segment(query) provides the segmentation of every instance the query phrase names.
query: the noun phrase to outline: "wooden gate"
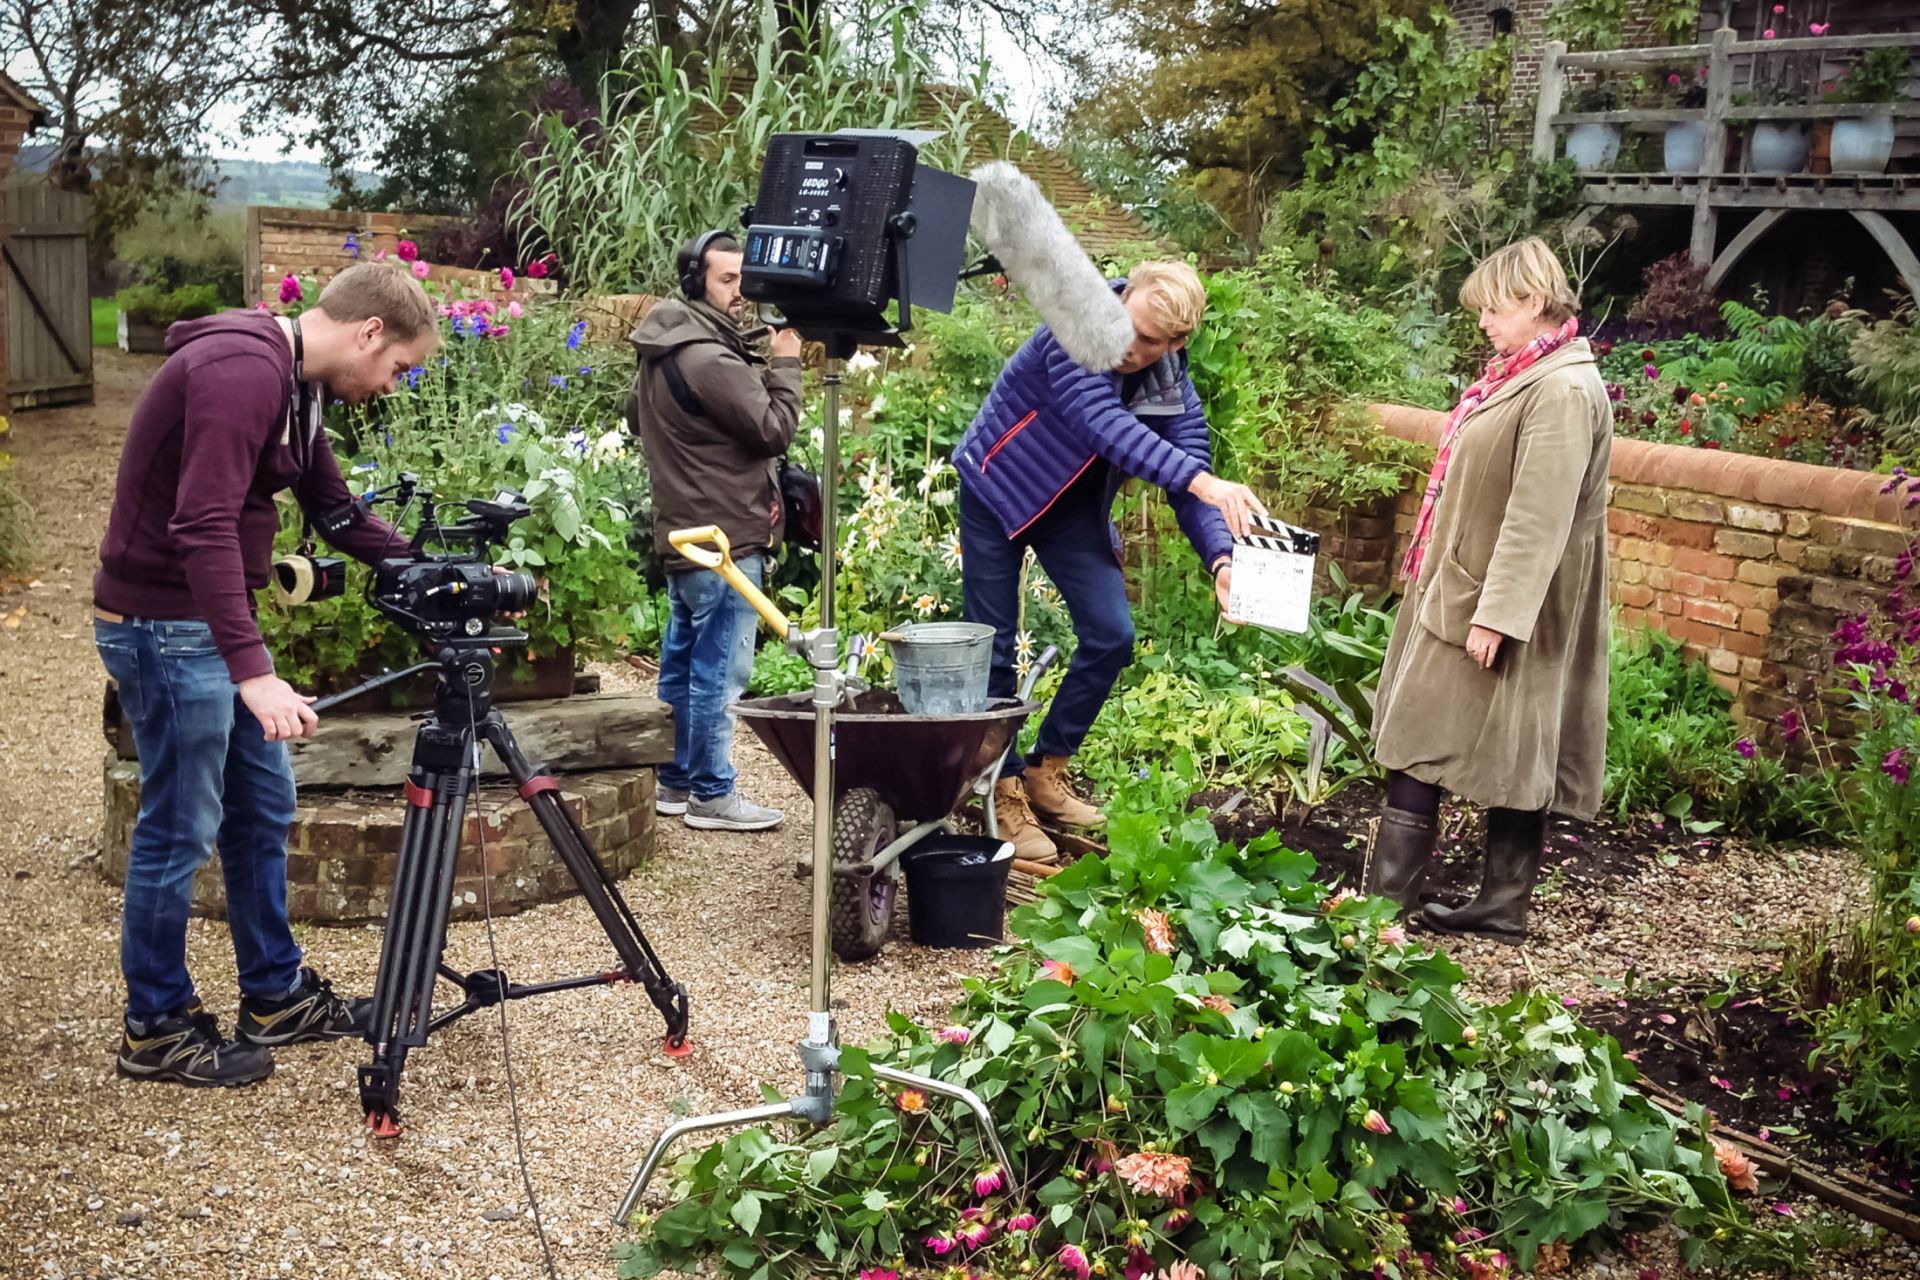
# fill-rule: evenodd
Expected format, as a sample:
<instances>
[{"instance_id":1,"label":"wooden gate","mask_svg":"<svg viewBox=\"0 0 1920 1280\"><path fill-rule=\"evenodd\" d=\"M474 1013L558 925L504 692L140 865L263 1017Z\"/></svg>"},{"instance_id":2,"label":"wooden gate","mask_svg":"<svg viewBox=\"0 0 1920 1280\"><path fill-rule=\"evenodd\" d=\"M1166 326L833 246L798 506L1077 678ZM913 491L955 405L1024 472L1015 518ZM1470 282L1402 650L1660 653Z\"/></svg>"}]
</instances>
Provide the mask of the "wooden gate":
<instances>
[{"instance_id":1,"label":"wooden gate","mask_svg":"<svg viewBox=\"0 0 1920 1280\"><path fill-rule=\"evenodd\" d=\"M87 243L88 197L37 184L0 191L0 256L4 257L5 334L4 379L14 410L94 399Z\"/></svg>"}]
</instances>

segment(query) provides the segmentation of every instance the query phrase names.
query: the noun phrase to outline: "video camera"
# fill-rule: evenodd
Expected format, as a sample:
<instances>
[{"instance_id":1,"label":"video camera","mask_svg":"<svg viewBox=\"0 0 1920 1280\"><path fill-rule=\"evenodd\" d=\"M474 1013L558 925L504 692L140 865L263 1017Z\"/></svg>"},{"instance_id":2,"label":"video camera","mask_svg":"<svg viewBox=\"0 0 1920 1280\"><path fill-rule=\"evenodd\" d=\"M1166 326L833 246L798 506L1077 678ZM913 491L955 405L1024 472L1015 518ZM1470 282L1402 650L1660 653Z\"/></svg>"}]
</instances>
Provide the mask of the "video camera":
<instances>
[{"instance_id":1,"label":"video camera","mask_svg":"<svg viewBox=\"0 0 1920 1280\"><path fill-rule=\"evenodd\" d=\"M491 546L507 539L512 523L532 513L522 494L503 489L492 499L436 503L432 493L419 487L417 475L405 472L396 484L358 500L364 509L379 501L394 504L403 511L417 500L425 513L408 546L408 555L382 559L376 571L372 594L374 605L421 640L432 643L461 638L484 639L490 644L524 643L525 635L516 631L494 631L490 624L495 615L525 611L537 598L538 582L526 572L497 573L488 559ZM442 510L464 509L468 517L449 522L442 520Z\"/></svg>"}]
</instances>

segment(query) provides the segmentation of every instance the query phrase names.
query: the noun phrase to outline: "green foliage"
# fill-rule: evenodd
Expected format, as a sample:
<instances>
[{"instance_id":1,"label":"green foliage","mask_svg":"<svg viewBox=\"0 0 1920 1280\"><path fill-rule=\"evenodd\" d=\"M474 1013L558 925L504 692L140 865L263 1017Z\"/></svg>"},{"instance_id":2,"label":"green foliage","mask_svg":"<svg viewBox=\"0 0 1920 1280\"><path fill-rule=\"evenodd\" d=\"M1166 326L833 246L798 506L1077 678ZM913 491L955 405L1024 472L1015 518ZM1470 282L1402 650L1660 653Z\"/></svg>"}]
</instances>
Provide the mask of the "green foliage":
<instances>
[{"instance_id":1,"label":"green foliage","mask_svg":"<svg viewBox=\"0 0 1920 1280\"><path fill-rule=\"evenodd\" d=\"M1890 453L1905 460L1920 459L1920 332L1915 331L1915 308L1904 305L1893 317L1861 324L1850 348L1852 378L1858 386L1868 420L1881 430Z\"/></svg>"},{"instance_id":2,"label":"green foliage","mask_svg":"<svg viewBox=\"0 0 1920 1280\"><path fill-rule=\"evenodd\" d=\"M556 114L538 121L538 144L527 148L520 169L528 189L516 202L513 215L559 256L573 284L591 292L669 291L676 277L673 263L678 244L702 229L734 225L754 193L770 136L786 132L831 132L843 127L929 127L943 133L922 152L928 163L951 169L967 152L970 116L963 105L935 109L937 120L918 117L918 104L938 100L922 93L924 70L911 42L904 8L883 14L873 31L885 34L881 62L873 64L831 30L814 46L800 53L781 51L774 5L766 5L757 47L749 64L680 58L666 45L637 55L626 71L607 77L594 128L575 127Z\"/></svg>"},{"instance_id":3,"label":"green foliage","mask_svg":"<svg viewBox=\"0 0 1920 1280\"><path fill-rule=\"evenodd\" d=\"M208 316L223 310L227 304L221 296L218 286L210 284L191 284L169 289L155 284L138 284L124 289L116 296L115 304L118 309L126 312L130 320L164 327L180 320Z\"/></svg>"},{"instance_id":4,"label":"green foliage","mask_svg":"<svg viewBox=\"0 0 1920 1280\"><path fill-rule=\"evenodd\" d=\"M712 1265L721 1275L775 1280L873 1267L929 1272L962 1230L987 1237L961 1255L993 1275L1048 1272L1068 1244L1108 1276L1190 1262L1211 1278L1260 1275L1329 1280L1392 1265L1402 1250L1448 1252L1461 1265L1530 1268L1544 1245L1613 1238L1668 1220L1681 1226L1683 1252L1791 1263L1804 1250L1791 1232L1756 1226L1722 1181L1700 1110L1677 1120L1630 1088L1635 1068L1555 1001L1535 993L1478 1009L1460 991L1464 974L1448 957L1405 942L1387 902L1329 894L1313 881L1314 861L1265 838L1244 849L1218 842L1204 816L1179 817L1190 781L1157 775L1131 785L1113 807L1109 857L1083 859L1044 884L1038 903L1018 910L993 974L971 980L940 1035L894 1014L885 1040L841 1054L845 1081L831 1126L790 1136L752 1129L683 1158L671 1174L668 1206L620 1248L622 1277ZM984 1097L1013 1164L991 1169L970 1117L954 1104L881 1082L871 1068L882 1064L964 1084Z\"/></svg>"},{"instance_id":5,"label":"green foliage","mask_svg":"<svg viewBox=\"0 0 1920 1280\"><path fill-rule=\"evenodd\" d=\"M1322 184L1338 177L1358 188L1402 189L1435 170L1475 173L1497 166L1512 167L1515 158L1510 150L1512 39L1504 36L1476 49L1459 37L1457 25L1444 8L1417 16L1389 15L1382 18L1376 38L1376 55L1355 76L1350 89L1319 115L1305 158L1308 177Z\"/></svg>"},{"instance_id":6,"label":"green foliage","mask_svg":"<svg viewBox=\"0 0 1920 1280\"><path fill-rule=\"evenodd\" d=\"M0 573L24 573L32 567L36 549L36 541L32 510L16 486L15 479L11 472L13 459L4 447L0 447ZM0 416L0 445L4 444L11 425L4 416Z\"/></svg>"},{"instance_id":7,"label":"green foliage","mask_svg":"<svg viewBox=\"0 0 1920 1280\"><path fill-rule=\"evenodd\" d=\"M1249 270L1216 274L1210 287L1209 336L1193 357L1196 385L1208 410L1218 469L1253 484L1276 509L1298 509L1310 503L1341 509L1399 490L1431 460L1425 448L1380 432L1360 406L1371 400L1441 403L1448 392L1441 372L1452 359L1451 349L1441 340L1389 312L1332 289L1315 287L1287 253L1275 252Z\"/></svg>"},{"instance_id":8,"label":"green foliage","mask_svg":"<svg viewBox=\"0 0 1920 1280\"><path fill-rule=\"evenodd\" d=\"M1869 1133L1908 1160L1920 1157L1920 823L1920 786L1911 779L1920 762L1920 718L1908 690L1920 687L1920 609L1908 604L1920 538L1911 540L1896 569L1895 593L1876 612L1849 619L1836 631L1834 660L1847 701L1846 722L1838 727L1845 755L1826 754L1823 764L1837 776L1853 840L1871 873L1872 907L1856 932L1856 953L1830 1007L1813 1011L1825 1055L1844 1072L1838 1110L1843 1121L1860 1121ZM1920 496L1920 482L1897 477L1890 489Z\"/></svg>"},{"instance_id":9,"label":"green foliage","mask_svg":"<svg viewBox=\"0 0 1920 1280\"><path fill-rule=\"evenodd\" d=\"M1381 58L1381 24L1396 18L1433 23L1432 0L1299 0L1249 8L1168 4L1158 0L1109 0L1111 30L1125 47L1069 118L1070 127L1120 139L1140 154L1179 160L1197 175L1219 174L1222 188L1237 187L1239 203L1298 173L1316 115L1365 67Z\"/></svg>"},{"instance_id":10,"label":"green foliage","mask_svg":"<svg viewBox=\"0 0 1920 1280\"><path fill-rule=\"evenodd\" d=\"M630 367L617 352L580 345L583 330L559 304L537 305L515 320L459 302L456 329L439 355L408 375L397 393L333 420L335 445L356 489L388 485L401 471L412 471L443 501L490 495L504 486L523 491L534 509L498 553L498 562L544 579L543 598L524 621L536 655L571 645L583 655L614 656L659 625L647 608L643 569L652 551L645 474L629 450L621 415ZM260 623L280 674L300 687L342 687L359 671L410 660L414 642L374 610L365 595L351 591L343 598L299 607L263 598ZM277 548L288 551L299 542L299 512L286 506ZM474 335L489 314L501 321L490 337Z\"/></svg>"},{"instance_id":11,"label":"green foliage","mask_svg":"<svg viewBox=\"0 0 1920 1280\"><path fill-rule=\"evenodd\" d=\"M199 193L183 190L163 196L142 212L134 224L120 233L113 248L118 259L132 268L134 281L169 292L188 285L212 285L222 305L236 307L244 304L244 210L213 206Z\"/></svg>"},{"instance_id":12,"label":"green foliage","mask_svg":"<svg viewBox=\"0 0 1920 1280\"><path fill-rule=\"evenodd\" d=\"M1740 738L1730 715L1731 700L1704 663L1687 657L1680 643L1655 630L1626 631L1616 626L1611 635L1605 792L1608 804L1622 820L1636 813L1661 812L1699 831L1721 830L1766 841L1837 840L1845 829L1831 775L1823 770L1792 774L1776 760L1760 756L1750 741Z\"/></svg>"},{"instance_id":13,"label":"green foliage","mask_svg":"<svg viewBox=\"0 0 1920 1280\"><path fill-rule=\"evenodd\" d=\"M1904 47L1882 47L1866 51L1842 76L1831 91L1823 95L1828 102L1854 104L1889 104L1901 99L1905 82L1910 72L1910 52Z\"/></svg>"},{"instance_id":14,"label":"green foliage","mask_svg":"<svg viewBox=\"0 0 1920 1280\"><path fill-rule=\"evenodd\" d=\"M1619 49L1628 13L1628 0L1558 0L1547 13L1545 28L1548 38L1565 42L1571 51L1586 52Z\"/></svg>"}]
</instances>

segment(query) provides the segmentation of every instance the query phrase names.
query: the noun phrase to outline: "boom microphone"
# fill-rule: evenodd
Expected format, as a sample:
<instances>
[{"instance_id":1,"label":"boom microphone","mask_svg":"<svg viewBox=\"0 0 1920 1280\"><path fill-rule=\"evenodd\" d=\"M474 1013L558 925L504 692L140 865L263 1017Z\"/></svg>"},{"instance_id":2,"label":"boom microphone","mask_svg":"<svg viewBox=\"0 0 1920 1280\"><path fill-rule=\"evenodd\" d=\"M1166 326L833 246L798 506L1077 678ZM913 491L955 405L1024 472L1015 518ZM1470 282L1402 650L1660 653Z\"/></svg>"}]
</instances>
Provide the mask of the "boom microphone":
<instances>
[{"instance_id":1,"label":"boom microphone","mask_svg":"<svg viewBox=\"0 0 1920 1280\"><path fill-rule=\"evenodd\" d=\"M1131 316L1036 184L1009 161L993 161L967 175L976 186L972 217L973 227L1052 331L1054 338L1075 362L1089 369L1110 370L1124 358L1135 336Z\"/></svg>"}]
</instances>

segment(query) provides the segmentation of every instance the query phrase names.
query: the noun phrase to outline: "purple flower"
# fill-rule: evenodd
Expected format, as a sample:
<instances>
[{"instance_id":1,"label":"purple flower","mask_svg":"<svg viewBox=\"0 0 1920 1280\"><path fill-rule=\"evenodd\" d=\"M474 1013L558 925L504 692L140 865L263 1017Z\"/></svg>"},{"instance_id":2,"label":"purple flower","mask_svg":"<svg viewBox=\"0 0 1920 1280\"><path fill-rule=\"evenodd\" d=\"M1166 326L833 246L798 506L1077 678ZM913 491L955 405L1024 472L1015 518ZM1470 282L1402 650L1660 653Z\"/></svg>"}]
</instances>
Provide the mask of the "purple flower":
<instances>
[{"instance_id":1,"label":"purple flower","mask_svg":"<svg viewBox=\"0 0 1920 1280\"><path fill-rule=\"evenodd\" d=\"M575 322L569 331L566 344L568 350L577 350L581 344L587 331L587 323L583 320Z\"/></svg>"},{"instance_id":2,"label":"purple flower","mask_svg":"<svg viewBox=\"0 0 1920 1280\"><path fill-rule=\"evenodd\" d=\"M592 365L582 365L578 371L580 375L589 375L593 373L594 369Z\"/></svg>"},{"instance_id":3,"label":"purple flower","mask_svg":"<svg viewBox=\"0 0 1920 1280\"><path fill-rule=\"evenodd\" d=\"M1899 784L1904 785L1908 783L1910 775L1909 767L1906 758L1906 748L1900 747L1888 752L1881 764L1882 772Z\"/></svg>"},{"instance_id":4,"label":"purple flower","mask_svg":"<svg viewBox=\"0 0 1920 1280\"><path fill-rule=\"evenodd\" d=\"M564 388L567 386L567 378L562 375L552 375L549 380L549 385L553 387Z\"/></svg>"},{"instance_id":5,"label":"purple flower","mask_svg":"<svg viewBox=\"0 0 1920 1280\"><path fill-rule=\"evenodd\" d=\"M343 253L357 260L360 255L360 246L356 232L349 232L342 246Z\"/></svg>"},{"instance_id":6,"label":"purple flower","mask_svg":"<svg viewBox=\"0 0 1920 1280\"><path fill-rule=\"evenodd\" d=\"M1791 709L1782 715L1779 721L1779 726L1783 736L1788 741L1793 741L1799 737L1803 729L1801 717L1797 709Z\"/></svg>"},{"instance_id":7,"label":"purple flower","mask_svg":"<svg viewBox=\"0 0 1920 1280\"><path fill-rule=\"evenodd\" d=\"M300 282L293 274L289 273L284 276L279 288L279 300L283 305L299 301L303 298L303 290Z\"/></svg>"},{"instance_id":8,"label":"purple flower","mask_svg":"<svg viewBox=\"0 0 1920 1280\"><path fill-rule=\"evenodd\" d=\"M1740 738L1734 745L1735 752L1743 758L1749 760L1755 758L1756 750L1754 742L1748 738Z\"/></svg>"},{"instance_id":9,"label":"purple flower","mask_svg":"<svg viewBox=\"0 0 1920 1280\"><path fill-rule=\"evenodd\" d=\"M496 429L497 441L501 444L506 444L515 430L513 423L502 423Z\"/></svg>"},{"instance_id":10,"label":"purple flower","mask_svg":"<svg viewBox=\"0 0 1920 1280\"><path fill-rule=\"evenodd\" d=\"M1657 380L1659 376L1659 372L1656 366L1652 363L1647 363L1644 367L1645 377L1650 381Z\"/></svg>"}]
</instances>

